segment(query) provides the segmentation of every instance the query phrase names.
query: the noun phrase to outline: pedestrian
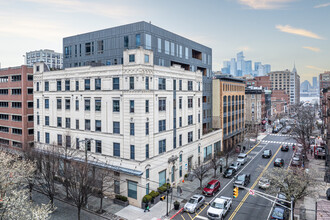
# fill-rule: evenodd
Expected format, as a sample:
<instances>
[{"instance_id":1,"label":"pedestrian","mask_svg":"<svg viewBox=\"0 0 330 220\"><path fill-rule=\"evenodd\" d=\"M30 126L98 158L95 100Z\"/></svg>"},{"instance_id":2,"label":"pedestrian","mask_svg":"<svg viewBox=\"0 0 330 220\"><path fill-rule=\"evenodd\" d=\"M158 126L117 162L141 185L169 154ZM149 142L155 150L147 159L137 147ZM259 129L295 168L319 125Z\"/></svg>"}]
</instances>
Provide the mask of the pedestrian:
<instances>
[{"instance_id":1,"label":"pedestrian","mask_svg":"<svg viewBox=\"0 0 330 220\"><path fill-rule=\"evenodd\" d=\"M313 149L310 149L311 155L311 157L313 153Z\"/></svg>"},{"instance_id":2,"label":"pedestrian","mask_svg":"<svg viewBox=\"0 0 330 220\"><path fill-rule=\"evenodd\" d=\"M243 152L245 152L246 147L244 145L243 148Z\"/></svg>"},{"instance_id":3,"label":"pedestrian","mask_svg":"<svg viewBox=\"0 0 330 220\"><path fill-rule=\"evenodd\" d=\"M147 211L150 212L149 203L147 202L146 201L144 213L145 212Z\"/></svg>"},{"instance_id":4,"label":"pedestrian","mask_svg":"<svg viewBox=\"0 0 330 220\"><path fill-rule=\"evenodd\" d=\"M220 165L220 174L222 174L222 165Z\"/></svg>"}]
</instances>

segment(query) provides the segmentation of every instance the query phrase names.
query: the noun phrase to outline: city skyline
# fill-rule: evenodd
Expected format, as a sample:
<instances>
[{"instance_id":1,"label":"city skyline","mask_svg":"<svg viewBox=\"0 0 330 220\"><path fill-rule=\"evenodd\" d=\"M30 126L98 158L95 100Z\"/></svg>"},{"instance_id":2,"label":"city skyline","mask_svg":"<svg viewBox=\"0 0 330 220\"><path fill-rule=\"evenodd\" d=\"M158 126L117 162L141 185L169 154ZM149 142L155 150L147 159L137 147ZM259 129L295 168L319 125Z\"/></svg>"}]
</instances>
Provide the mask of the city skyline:
<instances>
[{"instance_id":1,"label":"city skyline","mask_svg":"<svg viewBox=\"0 0 330 220\"><path fill-rule=\"evenodd\" d=\"M207 4L200 4L196 2L189 2L190 10L182 11L187 1L171 4L171 1L165 3L159 2L135 2L123 1L119 2L99 1L91 3L79 0L72 1L34 0L20 0L8 2L1 1L0 5L4 11L1 15L0 23L2 27L0 33L2 53L0 57L1 67L7 67L20 65L24 63L24 52L47 48L57 51L62 51L62 42L65 37L143 20L195 41L212 48L213 54L213 71L221 70L222 62L239 51L249 52L249 60L253 60L271 64L273 70L279 70L291 69L295 62L297 70L303 81L307 79L312 83L312 77L330 69L330 65L326 59L330 54L330 46L328 40L330 32L326 27L326 20L330 15L326 12L330 9L328 2L322 0L310 2L294 0L274 0L265 2L260 0L211 1ZM175 15L169 17L169 13ZM196 17L197 9L199 16Z\"/></svg>"}]
</instances>

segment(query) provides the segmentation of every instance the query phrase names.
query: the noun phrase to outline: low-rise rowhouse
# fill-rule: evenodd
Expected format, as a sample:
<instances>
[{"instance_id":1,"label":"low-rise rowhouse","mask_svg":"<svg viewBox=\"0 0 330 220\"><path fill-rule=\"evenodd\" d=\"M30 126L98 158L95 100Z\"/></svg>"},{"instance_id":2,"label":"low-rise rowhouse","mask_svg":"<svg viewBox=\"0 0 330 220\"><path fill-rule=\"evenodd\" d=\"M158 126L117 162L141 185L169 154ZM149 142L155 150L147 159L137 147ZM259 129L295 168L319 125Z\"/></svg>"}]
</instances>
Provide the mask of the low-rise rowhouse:
<instances>
[{"instance_id":1,"label":"low-rise rowhouse","mask_svg":"<svg viewBox=\"0 0 330 220\"><path fill-rule=\"evenodd\" d=\"M216 151L221 149L222 129L215 129L203 136L202 93L203 93L202 72L193 72L185 70L178 65L167 67L154 65L152 50L138 49L124 50L123 65L92 67L88 66L73 68L57 71L45 72L42 64L35 64L34 69L35 137L36 147L46 149L50 144L71 146L82 151L87 150L94 163L103 164L113 171L114 180L111 191L112 195L120 194L128 197L130 204L141 207L141 201L144 195L157 188L168 180L173 187L182 182L184 175L198 165L209 160ZM87 140L84 144L81 140Z\"/></svg>"}]
</instances>

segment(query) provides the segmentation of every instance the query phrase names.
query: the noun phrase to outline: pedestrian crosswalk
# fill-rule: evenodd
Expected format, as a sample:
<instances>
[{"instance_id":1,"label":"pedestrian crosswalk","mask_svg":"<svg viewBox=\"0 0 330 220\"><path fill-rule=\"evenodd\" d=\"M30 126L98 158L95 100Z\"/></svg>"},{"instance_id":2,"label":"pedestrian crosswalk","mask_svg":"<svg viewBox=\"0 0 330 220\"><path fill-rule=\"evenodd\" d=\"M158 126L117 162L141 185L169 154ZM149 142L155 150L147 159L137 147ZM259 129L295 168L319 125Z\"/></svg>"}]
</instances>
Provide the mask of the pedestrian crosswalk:
<instances>
[{"instance_id":1,"label":"pedestrian crosswalk","mask_svg":"<svg viewBox=\"0 0 330 220\"><path fill-rule=\"evenodd\" d=\"M272 136L276 136L289 137L298 137L296 135L282 134L268 134Z\"/></svg>"},{"instance_id":2,"label":"pedestrian crosswalk","mask_svg":"<svg viewBox=\"0 0 330 220\"><path fill-rule=\"evenodd\" d=\"M276 141L262 140L262 143L274 143L284 145L288 145L297 144L294 142L286 142Z\"/></svg>"}]
</instances>

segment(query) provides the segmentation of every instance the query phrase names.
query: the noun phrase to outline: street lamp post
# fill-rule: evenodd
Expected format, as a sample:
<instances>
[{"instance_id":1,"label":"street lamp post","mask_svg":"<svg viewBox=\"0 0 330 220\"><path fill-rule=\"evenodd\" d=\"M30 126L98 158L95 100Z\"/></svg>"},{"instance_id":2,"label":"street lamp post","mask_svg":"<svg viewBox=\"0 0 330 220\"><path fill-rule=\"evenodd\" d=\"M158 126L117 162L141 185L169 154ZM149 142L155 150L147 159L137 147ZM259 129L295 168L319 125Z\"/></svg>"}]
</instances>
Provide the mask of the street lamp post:
<instances>
[{"instance_id":1,"label":"street lamp post","mask_svg":"<svg viewBox=\"0 0 330 220\"><path fill-rule=\"evenodd\" d=\"M291 197L291 219L293 220L294 218L294 210L293 205L294 201L294 197Z\"/></svg>"},{"instance_id":2,"label":"street lamp post","mask_svg":"<svg viewBox=\"0 0 330 220\"><path fill-rule=\"evenodd\" d=\"M169 179L168 177L166 182L167 184L166 183L167 191L167 207L166 212L167 210L166 216L168 216L168 203L169 189L168 185L169 183Z\"/></svg>"}]
</instances>

